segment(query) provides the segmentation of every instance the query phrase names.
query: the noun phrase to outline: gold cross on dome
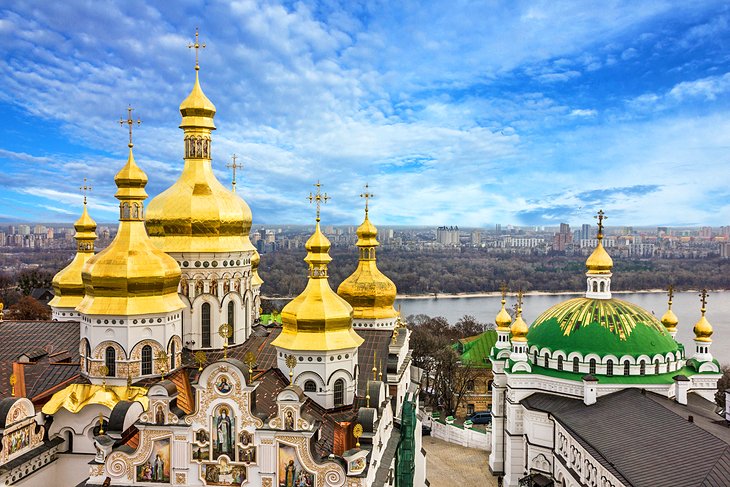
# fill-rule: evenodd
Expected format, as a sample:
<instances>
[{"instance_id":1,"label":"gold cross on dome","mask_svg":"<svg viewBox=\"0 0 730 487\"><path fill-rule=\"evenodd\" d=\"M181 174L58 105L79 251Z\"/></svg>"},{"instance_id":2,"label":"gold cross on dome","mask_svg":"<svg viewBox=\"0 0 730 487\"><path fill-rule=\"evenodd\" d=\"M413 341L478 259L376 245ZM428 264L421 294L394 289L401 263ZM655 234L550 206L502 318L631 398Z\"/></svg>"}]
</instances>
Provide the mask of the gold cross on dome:
<instances>
[{"instance_id":1,"label":"gold cross on dome","mask_svg":"<svg viewBox=\"0 0 730 487\"><path fill-rule=\"evenodd\" d=\"M125 123L128 125L129 131L129 143L128 145L131 149L133 146L133 127L135 122L132 117L132 113L133 109L130 104L127 109L128 113L127 121L120 117L119 124L123 127ZM141 125L142 121L138 118L136 122L137 126Z\"/></svg>"},{"instance_id":2,"label":"gold cross on dome","mask_svg":"<svg viewBox=\"0 0 730 487\"><path fill-rule=\"evenodd\" d=\"M195 43L189 43L188 48L195 49L195 71L199 70L199 50L207 47L205 43L201 44L199 42L199 30L196 26L195 39Z\"/></svg>"},{"instance_id":3,"label":"gold cross on dome","mask_svg":"<svg viewBox=\"0 0 730 487\"><path fill-rule=\"evenodd\" d=\"M238 158L237 154L233 154L232 157L232 162L227 164L226 163L226 167L232 169L232 185L235 190L236 182L236 173L237 169L241 169L243 168L243 164L237 164L236 162Z\"/></svg>"},{"instance_id":4,"label":"gold cross on dome","mask_svg":"<svg viewBox=\"0 0 730 487\"><path fill-rule=\"evenodd\" d=\"M517 309L516 311L518 316L521 316L522 310L523 296L524 294L522 289L519 289L517 295Z\"/></svg>"},{"instance_id":5,"label":"gold cross on dome","mask_svg":"<svg viewBox=\"0 0 730 487\"><path fill-rule=\"evenodd\" d=\"M504 304L506 300L507 290L508 292L508 287L506 283L502 283L500 286L500 288L502 299L502 304Z\"/></svg>"},{"instance_id":6,"label":"gold cross on dome","mask_svg":"<svg viewBox=\"0 0 730 487\"><path fill-rule=\"evenodd\" d=\"M87 184L87 179L85 176L83 179L83 185L79 187L79 190L81 190L83 194L83 203L86 204L87 202L87 191L91 191L92 187L88 185Z\"/></svg>"},{"instance_id":7,"label":"gold cross on dome","mask_svg":"<svg viewBox=\"0 0 730 487\"><path fill-rule=\"evenodd\" d=\"M314 185L316 188L316 193L312 194L310 191L309 199L310 203L316 203L316 221L319 222L320 218L321 203L326 203L330 198L326 193L322 194L321 191L321 185L319 181Z\"/></svg>"},{"instance_id":8,"label":"gold cross on dome","mask_svg":"<svg viewBox=\"0 0 730 487\"><path fill-rule=\"evenodd\" d=\"M603 236L603 220L607 218L604 213L602 209L599 209L597 215L593 217L598 219L598 238L602 238Z\"/></svg>"},{"instance_id":9,"label":"gold cross on dome","mask_svg":"<svg viewBox=\"0 0 730 487\"><path fill-rule=\"evenodd\" d=\"M366 214L368 213L369 209L369 199L373 198L376 196L374 194L369 192L369 185L367 182L364 187L365 188L365 192L360 194L360 197L365 199L365 210Z\"/></svg>"},{"instance_id":10,"label":"gold cross on dome","mask_svg":"<svg viewBox=\"0 0 730 487\"><path fill-rule=\"evenodd\" d=\"M674 294L674 290L673 285L670 284L668 287L668 302L670 307L671 307Z\"/></svg>"},{"instance_id":11,"label":"gold cross on dome","mask_svg":"<svg viewBox=\"0 0 730 487\"><path fill-rule=\"evenodd\" d=\"M699 295L701 298L701 306L702 304L701 310L703 316L706 312L706 308L708 293L706 289L702 289Z\"/></svg>"}]
</instances>

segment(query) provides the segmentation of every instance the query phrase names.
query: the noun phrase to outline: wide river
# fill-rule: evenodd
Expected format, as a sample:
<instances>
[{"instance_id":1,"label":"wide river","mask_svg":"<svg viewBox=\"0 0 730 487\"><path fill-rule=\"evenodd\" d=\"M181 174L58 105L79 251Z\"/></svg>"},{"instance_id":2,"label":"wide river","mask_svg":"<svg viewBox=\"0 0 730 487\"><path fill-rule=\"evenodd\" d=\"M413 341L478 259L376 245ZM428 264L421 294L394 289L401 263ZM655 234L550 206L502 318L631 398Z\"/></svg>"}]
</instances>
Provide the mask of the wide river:
<instances>
[{"instance_id":1,"label":"wide river","mask_svg":"<svg viewBox=\"0 0 730 487\"><path fill-rule=\"evenodd\" d=\"M500 308L500 296L465 296L451 297L445 295L437 298L416 298L402 297L397 299L396 306L401 305L403 317L414 314L423 314L434 317L441 316L453 323L465 315L471 315L481 322L492 323ZM730 364L730 291L717 291L709 294L706 315L714 329L711 351L721 364ZM688 358L694 353L695 345L693 339L692 327L700 316L700 300L697 292L677 292L674 298L673 309L679 320L678 331L678 339L684 344ZM523 315L528 325L546 309L555 304L580 294L536 294L524 296ZM634 303L653 313L659 318L665 313L667 305L667 293L651 292L639 293L615 293L613 297ZM508 297L508 307L514 303L515 297Z\"/></svg>"}]
</instances>

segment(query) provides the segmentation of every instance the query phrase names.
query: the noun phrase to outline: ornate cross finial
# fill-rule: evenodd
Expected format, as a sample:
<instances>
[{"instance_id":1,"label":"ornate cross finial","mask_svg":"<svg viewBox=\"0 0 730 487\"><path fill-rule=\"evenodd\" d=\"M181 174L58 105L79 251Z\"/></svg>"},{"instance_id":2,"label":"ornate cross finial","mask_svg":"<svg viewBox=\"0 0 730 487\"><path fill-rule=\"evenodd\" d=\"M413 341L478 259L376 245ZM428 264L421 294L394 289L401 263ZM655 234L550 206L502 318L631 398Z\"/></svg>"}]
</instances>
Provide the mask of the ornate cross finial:
<instances>
[{"instance_id":1,"label":"ornate cross finial","mask_svg":"<svg viewBox=\"0 0 730 487\"><path fill-rule=\"evenodd\" d=\"M219 326L218 334L223 338L224 357L222 358L227 359L227 350L229 338L233 336L233 328L229 323L224 323Z\"/></svg>"},{"instance_id":2,"label":"ornate cross finial","mask_svg":"<svg viewBox=\"0 0 730 487\"><path fill-rule=\"evenodd\" d=\"M674 290L673 285L670 284L668 287L668 303L670 310L671 308L674 294Z\"/></svg>"},{"instance_id":3,"label":"ornate cross finial","mask_svg":"<svg viewBox=\"0 0 730 487\"><path fill-rule=\"evenodd\" d=\"M293 370L297 363L297 361L296 357L292 354L291 354L286 357L286 358L285 362L287 366L290 370L289 369L290 385L294 384L293 383Z\"/></svg>"},{"instance_id":4,"label":"ornate cross finial","mask_svg":"<svg viewBox=\"0 0 730 487\"><path fill-rule=\"evenodd\" d=\"M83 185L79 187L79 190L82 191L83 197L83 203L86 204L87 202L87 191L91 191L92 187L88 185L87 184L87 179L85 176L83 179Z\"/></svg>"},{"instance_id":5,"label":"ornate cross finial","mask_svg":"<svg viewBox=\"0 0 730 487\"><path fill-rule=\"evenodd\" d=\"M104 434L104 418L102 413L99 413L99 435Z\"/></svg>"},{"instance_id":6,"label":"ornate cross finial","mask_svg":"<svg viewBox=\"0 0 730 487\"><path fill-rule=\"evenodd\" d=\"M226 167L232 169L232 189L235 193L236 183L236 173L237 169L241 169L243 168L243 164L237 164L238 155L234 154L231 156L233 162L226 164Z\"/></svg>"},{"instance_id":7,"label":"ornate cross finial","mask_svg":"<svg viewBox=\"0 0 730 487\"><path fill-rule=\"evenodd\" d=\"M11 388L11 396L14 397L16 396L15 386L17 382L17 379L15 374L11 374L9 380L9 381Z\"/></svg>"},{"instance_id":8,"label":"ornate cross finial","mask_svg":"<svg viewBox=\"0 0 730 487\"><path fill-rule=\"evenodd\" d=\"M159 350L156 356L156 360L159 371L160 369L161 378L164 380L165 375L167 371L168 359L168 354L162 350Z\"/></svg>"},{"instance_id":9,"label":"ornate cross finial","mask_svg":"<svg viewBox=\"0 0 730 487\"><path fill-rule=\"evenodd\" d=\"M376 355L376 351L374 351L373 354L373 365L372 369L373 377L373 381L377 380L377 376Z\"/></svg>"},{"instance_id":10,"label":"ornate cross finial","mask_svg":"<svg viewBox=\"0 0 730 487\"><path fill-rule=\"evenodd\" d=\"M133 146L133 127L135 122L132 117L132 113L133 109L130 104L127 109L128 115L127 121L120 117L119 124L123 127L125 123L128 125L129 131L129 143L128 145L131 149ZM137 126L141 125L142 121L138 118L136 122Z\"/></svg>"},{"instance_id":11,"label":"ornate cross finial","mask_svg":"<svg viewBox=\"0 0 730 487\"><path fill-rule=\"evenodd\" d=\"M702 289L699 295L701 298L701 311L703 316L705 315L708 293L706 289Z\"/></svg>"},{"instance_id":12,"label":"ornate cross finial","mask_svg":"<svg viewBox=\"0 0 730 487\"><path fill-rule=\"evenodd\" d=\"M249 384L254 381L252 380L253 374L253 367L256 362L256 358L253 352L249 351L244 356L244 362L247 366L248 364L249 380Z\"/></svg>"},{"instance_id":13,"label":"ornate cross finial","mask_svg":"<svg viewBox=\"0 0 730 487\"><path fill-rule=\"evenodd\" d=\"M508 287L506 283L503 282L500 286L501 298L501 303L504 305L506 302L506 296L508 291Z\"/></svg>"},{"instance_id":14,"label":"ornate cross finial","mask_svg":"<svg viewBox=\"0 0 730 487\"><path fill-rule=\"evenodd\" d=\"M321 191L321 185L319 181L314 185L316 188L316 193L312 194L310 191L309 199L310 203L316 203L316 221L319 222L320 218L321 203L326 203L330 198L326 193L322 194Z\"/></svg>"},{"instance_id":15,"label":"ornate cross finial","mask_svg":"<svg viewBox=\"0 0 730 487\"><path fill-rule=\"evenodd\" d=\"M518 290L517 297L517 306L516 310L517 316L521 316L522 312L522 308L523 298L524 294L522 289L521 288Z\"/></svg>"},{"instance_id":16,"label":"ornate cross finial","mask_svg":"<svg viewBox=\"0 0 730 487\"><path fill-rule=\"evenodd\" d=\"M599 209L599 210L596 216L594 216L598 221L598 231L597 238L602 240L603 236L603 220L607 218L604 213L602 209Z\"/></svg>"},{"instance_id":17,"label":"ornate cross finial","mask_svg":"<svg viewBox=\"0 0 730 487\"><path fill-rule=\"evenodd\" d=\"M353 435L356 439L356 448L360 448L359 438L361 437L363 433L363 429L362 425L358 423L354 426L353 431Z\"/></svg>"},{"instance_id":18,"label":"ornate cross finial","mask_svg":"<svg viewBox=\"0 0 730 487\"><path fill-rule=\"evenodd\" d=\"M360 194L360 197L365 199L365 213L367 214L369 210L369 199L373 198L376 196L374 194L369 192L369 185L370 184L366 183L364 188L366 188L364 192Z\"/></svg>"},{"instance_id":19,"label":"ornate cross finial","mask_svg":"<svg viewBox=\"0 0 730 487\"><path fill-rule=\"evenodd\" d=\"M199 50L207 47L205 43L201 44L199 42L199 30L196 26L195 39L195 43L188 43L188 48L195 49L195 70L198 71L199 69Z\"/></svg>"},{"instance_id":20,"label":"ornate cross finial","mask_svg":"<svg viewBox=\"0 0 730 487\"><path fill-rule=\"evenodd\" d=\"M196 351L194 355L194 360L199 366L198 370L201 371L203 370L203 366L206 362L207 360L207 356L205 352L203 351Z\"/></svg>"}]
</instances>

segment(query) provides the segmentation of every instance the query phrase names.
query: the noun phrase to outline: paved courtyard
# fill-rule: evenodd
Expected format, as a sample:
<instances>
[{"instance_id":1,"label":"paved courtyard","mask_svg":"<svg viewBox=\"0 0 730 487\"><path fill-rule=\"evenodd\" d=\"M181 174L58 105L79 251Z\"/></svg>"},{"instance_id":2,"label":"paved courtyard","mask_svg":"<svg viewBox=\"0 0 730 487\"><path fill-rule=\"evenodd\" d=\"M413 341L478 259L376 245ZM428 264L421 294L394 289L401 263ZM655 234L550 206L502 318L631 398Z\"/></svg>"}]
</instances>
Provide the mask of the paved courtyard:
<instances>
[{"instance_id":1,"label":"paved courtyard","mask_svg":"<svg viewBox=\"0 0 730 487\"><path fill-rule=\"evenodd\" d=\"M483 487L497 487L496 479L490 473L488 467L488 452L464 447L429 436L423 436L423 447L426 452L427 469L426 475L432 487L476 486Z\"/></svg>"}]
</instances>

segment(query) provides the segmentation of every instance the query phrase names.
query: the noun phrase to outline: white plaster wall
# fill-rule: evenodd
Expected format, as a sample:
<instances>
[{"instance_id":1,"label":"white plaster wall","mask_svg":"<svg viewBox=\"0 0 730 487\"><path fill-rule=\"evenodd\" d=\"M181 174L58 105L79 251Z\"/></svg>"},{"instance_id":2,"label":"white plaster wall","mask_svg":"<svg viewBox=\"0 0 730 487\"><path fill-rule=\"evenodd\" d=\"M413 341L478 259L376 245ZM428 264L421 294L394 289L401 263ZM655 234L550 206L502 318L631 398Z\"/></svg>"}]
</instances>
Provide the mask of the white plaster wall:
<instances>
[{"instance_id":1,"label":"white plaster wall","mask_svg":"<svg viewBox=\"0 0 730 487\"><path fill-rule=\"evenodd\" d=\"M24 487L36 487L75 486L85 479L89 477L89 462L95 457L92 455L74 454L59 454L56 460L13 485Z\"/></svg>"}]
</instances>

